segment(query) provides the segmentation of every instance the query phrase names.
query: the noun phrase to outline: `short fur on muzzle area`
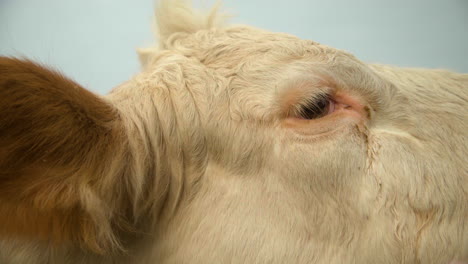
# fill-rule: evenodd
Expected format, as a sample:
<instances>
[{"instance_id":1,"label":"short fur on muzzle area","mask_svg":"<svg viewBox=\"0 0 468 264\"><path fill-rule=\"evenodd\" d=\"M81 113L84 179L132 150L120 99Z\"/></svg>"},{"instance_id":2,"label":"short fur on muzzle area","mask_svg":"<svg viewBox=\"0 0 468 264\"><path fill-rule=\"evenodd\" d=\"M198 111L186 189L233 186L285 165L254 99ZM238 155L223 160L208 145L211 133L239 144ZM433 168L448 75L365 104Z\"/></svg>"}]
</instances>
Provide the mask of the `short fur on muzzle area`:
<instances>
[{"instance_id":1,"label":"short fur on muzzle area","mask_svg":"<svg viewBox=\"0 0 468 264\"><path fill-rule=\"evenodd\" d=\"M187 0L162 0L157 3L155 30L157 45L138 50L142 71L104 96L94 94L58 72L26 59L0 57L0 216L0 263L324 263L419 263L423 264L468 263L468 75L441 70L399 68L365 63L346 52L284 33L274 33L245 25L229 25L218 5L206 12L195 10Z\"/></svg>"}]
</instances>

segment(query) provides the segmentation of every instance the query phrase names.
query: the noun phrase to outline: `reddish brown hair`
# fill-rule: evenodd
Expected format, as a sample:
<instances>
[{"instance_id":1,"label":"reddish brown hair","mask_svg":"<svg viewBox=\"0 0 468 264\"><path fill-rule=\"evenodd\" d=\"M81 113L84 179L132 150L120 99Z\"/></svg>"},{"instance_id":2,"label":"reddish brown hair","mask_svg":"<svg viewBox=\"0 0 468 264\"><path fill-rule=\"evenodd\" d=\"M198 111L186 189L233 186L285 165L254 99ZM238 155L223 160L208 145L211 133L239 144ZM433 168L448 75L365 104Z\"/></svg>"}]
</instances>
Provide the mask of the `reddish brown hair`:
<instances>
[{"instance_id":1,"label":"reddish brown hair","mask_svg":"<svg viewBox=\"0 0 468 264\"><path fill-rule=\"evenodd\" d=\"M115 152L122 135L119 115L115 109L102 98L88 91L59 73L27 60L0 57L0 216L0 236L31 237L56 242L73 242L95 251L101 251L114 242L104 238L102 227L98 226L84 200L88 199L82 190L89 187L92 193L98 189L102 173L99 164L108 161Z\"/></svg>"}]
</instances>

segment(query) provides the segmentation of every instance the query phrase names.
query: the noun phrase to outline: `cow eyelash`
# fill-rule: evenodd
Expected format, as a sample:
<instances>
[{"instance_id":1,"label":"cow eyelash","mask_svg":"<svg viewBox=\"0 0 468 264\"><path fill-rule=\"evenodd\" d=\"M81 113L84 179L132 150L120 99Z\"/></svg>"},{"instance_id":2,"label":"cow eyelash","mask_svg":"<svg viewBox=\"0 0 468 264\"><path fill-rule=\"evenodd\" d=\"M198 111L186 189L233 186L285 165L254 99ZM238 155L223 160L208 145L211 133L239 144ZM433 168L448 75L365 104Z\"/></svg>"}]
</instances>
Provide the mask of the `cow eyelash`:
<instances>
[{"instance_id":1,"label":"cow eyelash","mask_svg":"<svg viewBox=\"0 0 468 264\"><path fill-rule=\"evenodd\" d=\"M321 94L311 99L305 100L300 103L296 111L296 117L309 120L321 118L329 113L331 102L332 104L331 96L327 94Z\"/></svg>"}]
</instances>

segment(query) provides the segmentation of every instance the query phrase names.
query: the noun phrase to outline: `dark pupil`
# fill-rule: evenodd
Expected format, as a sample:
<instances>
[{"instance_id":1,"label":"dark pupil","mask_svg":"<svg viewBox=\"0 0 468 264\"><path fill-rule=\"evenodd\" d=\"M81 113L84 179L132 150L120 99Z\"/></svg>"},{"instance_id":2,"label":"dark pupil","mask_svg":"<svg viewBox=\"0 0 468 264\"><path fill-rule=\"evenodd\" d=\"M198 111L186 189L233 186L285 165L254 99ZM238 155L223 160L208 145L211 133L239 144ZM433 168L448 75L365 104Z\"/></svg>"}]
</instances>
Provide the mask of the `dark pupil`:
<instances>
[{"instance_id":1,"label":"dark pupil","mask_svg":"<svg viewBox=\"0 0 468 264\"><path fill-rule=\"evenodd\" d=\"M316 119L321 117L325 115L328 110L329 102L328 98L326 97L320 97L320 98L313 102L311 102L303 106L300 113L301 117L305 119Z\"/></svg>"}]
</instances>

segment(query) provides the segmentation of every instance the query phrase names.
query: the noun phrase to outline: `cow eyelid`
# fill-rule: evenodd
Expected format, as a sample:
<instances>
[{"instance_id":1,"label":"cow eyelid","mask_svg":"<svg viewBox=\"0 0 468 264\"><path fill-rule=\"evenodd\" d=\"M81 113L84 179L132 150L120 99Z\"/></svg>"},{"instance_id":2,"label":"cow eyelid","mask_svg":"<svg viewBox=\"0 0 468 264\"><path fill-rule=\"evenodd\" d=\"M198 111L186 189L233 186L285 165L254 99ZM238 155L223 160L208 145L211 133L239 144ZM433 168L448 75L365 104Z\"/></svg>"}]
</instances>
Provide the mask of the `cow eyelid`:
<instances>
[{"instance_id":1,"label":"cow eyelid","mask_svg":"<svg viewBox=\"0 0 468 264\"><path fill-rule=\"evenodd\" d=\"M296 116L299 118L311 120L320 118L328 114L330 105L332 100L331 101L331 96L327 94L323 94L315 97L311 99L305 100L300 104L296 111Z\"/></svg>"}]
</instances>

